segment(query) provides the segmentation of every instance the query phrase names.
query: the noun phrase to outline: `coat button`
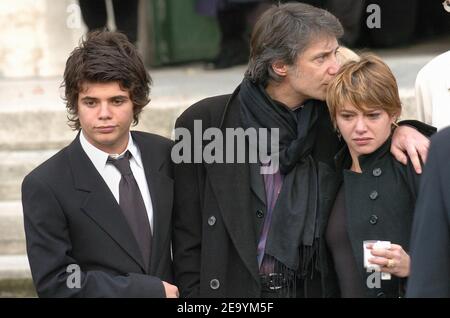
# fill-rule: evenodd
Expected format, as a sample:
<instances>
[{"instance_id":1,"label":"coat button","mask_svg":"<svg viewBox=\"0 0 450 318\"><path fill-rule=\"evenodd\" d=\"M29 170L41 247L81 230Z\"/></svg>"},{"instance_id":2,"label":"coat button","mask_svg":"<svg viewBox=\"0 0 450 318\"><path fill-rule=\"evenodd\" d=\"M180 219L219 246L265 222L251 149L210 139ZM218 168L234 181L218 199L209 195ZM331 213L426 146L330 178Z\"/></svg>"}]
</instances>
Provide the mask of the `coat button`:
<instances>
[{"instance_id":1,"label":"coat button","mask_svg":"<svg viewBox=\"0 0 450 318\"><path fill-rule=\"evenodd\" d=\"M214 226L216 222L216 218L213 216L212 216L208 218L208 223L210 226Z\"/></svg>"},{"instance_id":2,"label":"coat button","mask_svg":"<svg viewBox=\"0 0 450 318\"><path fill-rule=\"evenodd\" d=\"M218 279L212 279L210 282L210 288L214 290L216 290L220 287L220 283Z\"/></svg>"},{"instance_id":3,"label":"coat button","mask_svg":"<svg viewBox=\"0 0 450 318\"><path fill-rule=\"evenodd\" d=\"M256 216L259 218L263 218L264 216L264 212L263 211L259 209L259 210L256 211Z\"/></svg>"},{"instance_id":4,"label":"coat button","mask_svg":"<svg viewBox=\"0 0 450 318\"><path fill-rule=\"evenodd\" d=\"M370 218L369 223L370 221L370 224L374 225L376 224L378 220L378 216L376 215L372 215Z\"/></svg>"},{"instance_id":5,"label":"coat button","mask_svg":"<svg viewBox=\"0 0 450 318\"><path fill-rule=\"evenodd\" d=\"M374 169L373 170L373 176L378 177L382 174L382 172L381 168L376 168Z\"/></svg>"},{"instance_id":6,"label":"coat button","mask_svg":"<svg viewBox=\"0 0 450 318\"><path fill-rule=\"evenodd\" d=\"M375 190L371 192L369 196L371 200L373 200L377 199L379 195L377 191Z\"/></svg>"}]
</instances>

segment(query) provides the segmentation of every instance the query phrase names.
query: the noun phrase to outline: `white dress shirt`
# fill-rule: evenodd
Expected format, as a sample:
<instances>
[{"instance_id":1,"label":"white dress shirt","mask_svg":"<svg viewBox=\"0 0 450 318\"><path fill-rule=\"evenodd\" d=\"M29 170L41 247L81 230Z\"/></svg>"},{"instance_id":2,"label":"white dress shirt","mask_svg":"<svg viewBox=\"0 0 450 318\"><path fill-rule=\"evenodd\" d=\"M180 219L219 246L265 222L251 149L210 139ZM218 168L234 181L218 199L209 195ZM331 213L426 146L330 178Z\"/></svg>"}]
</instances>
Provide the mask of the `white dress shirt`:
<instances>
[{"instance_id":1,"label":"white dress shirt","mask_svg":"<svg viewBox=\"0 0 450 318\"><path fill-rule=\"evenodd\" d=\"M433 59L420 70L417 76L415 85L416 99L416 103L418 111L419 119L438 128L439 130L450 125L450 50Z\"/></svg>"},{"instance_id":2,"label":"white dress shirt","mask_svg":"<svg viewBox=\"0 0 450 318\"><path fill-rule=\"evenodd\" d=\"M140 190L146 209L152 231L153 233L153 212L151 196L149 190L140 151L136 144L134 142L130 132L129 141L126 150L121 154L109 154L93 146L85 137L83 131L80 132L80 142L83 149L93 164L108 186L118 203L119 203L119 183L121 179L121 175L118 169L111 164L107 164L107 160L110 155L115 156L119 156L124 154L128 149L132 156L130 160L130 167Z\"/></svg>"}]
</instances>

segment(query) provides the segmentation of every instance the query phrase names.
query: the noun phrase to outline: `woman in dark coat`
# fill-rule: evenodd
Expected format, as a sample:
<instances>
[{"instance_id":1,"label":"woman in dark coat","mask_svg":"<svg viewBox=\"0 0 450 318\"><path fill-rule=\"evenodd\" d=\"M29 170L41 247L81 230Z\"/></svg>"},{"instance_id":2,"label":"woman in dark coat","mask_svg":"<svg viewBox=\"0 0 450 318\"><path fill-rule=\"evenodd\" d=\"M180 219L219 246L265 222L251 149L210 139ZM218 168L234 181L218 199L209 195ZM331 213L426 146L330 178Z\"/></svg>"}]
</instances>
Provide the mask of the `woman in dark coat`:
<instances>
[{"instance_id":1,"label":"woman in dark coat","mask_svg":"<svg viewBox=\"0 0 450 318\"><path fill-rule=\"evenodd\" d=\"M405 281L410 271L410 259L408 251L412 220L418 185L418 176L409 162L407 167L398 162L389 151L392 128L401 112L401 106L396 81L388 66L374 55L363 55L359 61L349 62L343 66L328 88L327 102L332 120L347 145L339 152L335 159L335 170L323 168L319 175L321 187L320 191L323 216L322 223L321 264L325 296L334 297L398 297L403 295ZM380 272L392 274L391 278L383 281L381 273L363 267L363 244L365 240L391 241L391 248L376 249L369 245L372 255L369 259L369 263L379 265Z\"/></svg>"}]
</instances>

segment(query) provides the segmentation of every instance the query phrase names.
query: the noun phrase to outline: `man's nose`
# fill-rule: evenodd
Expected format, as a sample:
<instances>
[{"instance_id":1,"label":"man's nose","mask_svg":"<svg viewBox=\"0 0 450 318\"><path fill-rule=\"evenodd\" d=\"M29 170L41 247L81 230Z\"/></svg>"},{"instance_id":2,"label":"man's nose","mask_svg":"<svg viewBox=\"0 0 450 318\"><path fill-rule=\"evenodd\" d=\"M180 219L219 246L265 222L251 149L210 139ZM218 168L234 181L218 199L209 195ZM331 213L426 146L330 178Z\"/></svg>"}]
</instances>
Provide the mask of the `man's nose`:
<instances>
[{"instance_id":1,"label":"man's nose","mask_svg":"<svg viewBox=\"0 0 450 318\"><path fill-rule=\"evenodd\" d=\"M101 119L106 119L111 118L111 115L110 108L107 102L103 102L100 104L99 117Z\"/></svg>"},{"instance_id":2,"label":"man's nose","mask_svg":"<svg viewBox=\"0 0 450 318\"><path fill-rule=\"evenodd\" d=\"M336 75L339 70L341 65L340 64L336 56L333 56L331 63L331 64L328 70L330 75Z\"/></svg>"}]
</instances>

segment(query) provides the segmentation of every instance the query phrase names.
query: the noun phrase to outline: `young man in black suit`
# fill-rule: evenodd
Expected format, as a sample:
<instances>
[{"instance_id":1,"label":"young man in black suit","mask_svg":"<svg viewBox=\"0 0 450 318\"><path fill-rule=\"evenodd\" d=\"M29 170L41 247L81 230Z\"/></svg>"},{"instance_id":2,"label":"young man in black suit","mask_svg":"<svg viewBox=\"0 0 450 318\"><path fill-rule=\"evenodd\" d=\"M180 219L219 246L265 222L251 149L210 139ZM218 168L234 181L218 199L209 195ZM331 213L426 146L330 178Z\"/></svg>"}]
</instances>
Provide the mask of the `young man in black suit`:
<instances>
[{"instance_id":1,"label":"young man in black suit","mask_svg":"<svg viewBox=\"0 0 450 318\"><path fill-rule=\"evenodd\" d=\"M178 297L178 288L172 284L172 267L170 243L173 185L170 156L172 141L156 135L130 130L131 123L136 124L143 107L148 103L151 80L135 48L123 34L110 32L96 32L90 34L72 53L67 61L64 76L65 98L71 127L80 131L74 141L25 177L22 187L22 198L28 257L36 290L40 297Z\"/></svg>"}]
</instances>

